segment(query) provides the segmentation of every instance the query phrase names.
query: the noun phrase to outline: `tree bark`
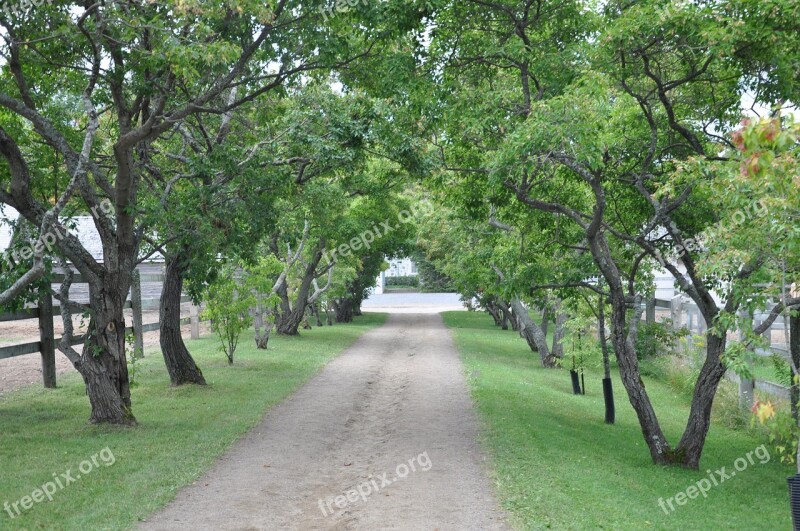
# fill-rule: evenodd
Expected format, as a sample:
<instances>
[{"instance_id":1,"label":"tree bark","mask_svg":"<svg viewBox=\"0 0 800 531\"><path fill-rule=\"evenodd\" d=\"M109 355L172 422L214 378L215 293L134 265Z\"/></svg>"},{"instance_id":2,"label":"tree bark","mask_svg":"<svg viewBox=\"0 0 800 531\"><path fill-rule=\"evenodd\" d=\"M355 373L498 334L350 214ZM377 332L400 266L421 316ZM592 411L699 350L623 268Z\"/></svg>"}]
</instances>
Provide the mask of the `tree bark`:
<instances>
[{"instance_id":1,"label":"tree bark","mask_svg":"<svg viewBox=\"0 0 800 531\"><path fill-rule=\"evenodd\" d=\"M279 324L276 324L276 329L279 334L284 335L297 335L300 326L304 319L309 297L309 292L313 282L317 276L317 267L322 258L324 249L324 242L319 242L312 258L306 266L300 286L298 287L293 308L288 306L289 300L285 281L277 293L281 296L282 304L282 315Z\"/></svg>"},{"instance_id":2,"label":"tree bark","mask_svg":"<svg viewBox=\"0 0 800 531\"><path fill-rule=\"evenodd\" d=\"M674 464L675 460L669 444L664 435L641 378L635 348L635 340L639 316L634 313L639 310L635 309L628 323L628 309L620 272L612 256L603 232L597 231L589 233L587 238L593 257L608 285L611 302L611 317L612 341L617 358L621 378L632 406L636 413L644 438L655 464L666 465ZM634 309L636 304L637 297L634 302Z\"/></svg>"},{"instance_id":3,"label":"tree bark","mask_svg":"<svg viewBox=\"0 0 800 531\"><path fill-rule=\"evenodd\" d=\"M600 295L598 309L598 332L603 360L604 378L611 378L610 359L610 355L607 337L605 331L606 326L605 311L605 302L602 295Z\"/></svg>"},{"instance_id":4,"label":"tree bark","mask_svg":"<svg viewBox=\"0 0 800 531\"><path fill-rule=\"evenodd\" d=\"M275 316L275 327L278 328L282 326L284 320L288 319L292 311L292 307L288 293L288 287L285 278L279 285L276 293L280 300Z\"/></svg>"},{"instance_id":5,"label":"tree bark","mask_svg":"<svg viewBox=\"0 0 800 531\"><path fill-rule=\"evenodd\" d=\"M257 339L256 344L257 348L266 350L268 347L268 343L273 329L273 325L269 324L266 328L264 333Z\"/></svg>"},{"instance_id":6,"label":"tree bark","mask_svg":"<svg viewBox=\"0 0 800 531\"><path fill-rule=\"evenodd\" d=\"M552 315L548 305L546 304L542 312L542 323L541 328L543 333L546 337L548 333L549 326L551 315Z\"/></svg>"},{"instance_id":7,"label":"tree bark","mask_svg":"<svg viewBox=\"0 0 800 531\"><path fill-rule=\"evenodd\" d=\"M256 297L256 306L253 311L254 338L257 349L267 349L270 335L274 325L270 322L265 322L264 318L264 314L270 312L263 307L263 294L257 292Z\"/></svg>"},{"instance_id":8,"label":"tree bark","mask_svg":"<svg viewBox=\"0 0 800 531\"><path fill-rule=\"evenodd\" d=\"M502 330L508 330L509 326L510 314L510 310L508 304L503 301L498 301L497 305L501 314Z\"/></svg>"},{"instance_id":9,"label":"tree bark","mask_svg":"<svg viewBox=\"0 0 800 531\"><path fill-rule=\"evenodd\" d=\"M318 327L322 327L323 323L321 317L318 303L314 303L312 306L312 310L313 316L314 314L316 318L316 322Z\"/></svg>"},{"instance_id":10,"label":"tree bark","mask_svg":"<svg viewBox=\"0 0 800 531\"><path fill-rule=\"evenodd\" d=\"M796 315L790 315L789 322L790 329L789 348L790 357L794 360L794 367L796 368L800 367L800 309ZM796 454L796 465L798 473L800 473L800 442L798 442L798 446ZM792 372L793 380L796 375Z\"/></svg>"},{"instance_id":11,"label":"tree bark","mask_svg":"<svg viewBox=\"0 0 800 531\"><path fill-rule=\"evenodd\" d=\"M518 320L515 315L513 309L510 305L507 305L508 310L508 314L512 330L518 332L519 332L519 324Z\"/></svg>"},{"instance_id":12,"label":"tree bark","mask_svg":"<svg viewBox=\"0 0 800 531\"><path fill-rule=\"evenodd\" d=\"M333 304L335 315L335 321L338 323L347 323L352 322L354 316L353 307L353 301L349 298L341 298L334 300Z\"/></svg>"},{"instance_id":13,"label":"tree bark","mask_svg":"<svg viewBox=\"0 0 800 531\"><path fill-rule=\"evenodd\" d=\"M563 345L562 341L566 331L565 325L569 317L566 313L558 312L556 315L555 328L552 343L551 355L555 358L562 359L563 357ZM543 329L545 336L546 338L546 333Z\"/></svg>"},{"instance_id":14,"label":"tree bark","mask_svg":"<svg viewBox=\"0 0 800 531\"><path fill-rule=\"evenodd\" d=\"M539 353L542 366L549 368L557 367L556 359L551 354L545 337L541 329L530 317L526 308L518 298L515 298L510 302L519 323L520 332L523 336L531 349Z\"/></svg>"},{"instance_id":15,"label":"tree bark","mask_svg":"<svg viewBox=\"0 0 800 531\"><path fill-rule=\"evenodd\" d=\"M693 469L699 468L699 464L706 437L711 423L711 410L718 385L727 370L721 359L726 347L726 337L717 337L707 331L706 336L707 345L706 352L706 359L701 370L695 387L687 425L682 437L675 451L674 460L683 466Z\"/></svg>"},{"instance_id":16,"label":"tree bark","mask_svg":"<svg viewBox=\"0 0 800 531\"><path fill-rule=\"evenodd\" d=\"M499 310L495 304L495 302L490 300L485 303L485 307L487 311L492 317L494 321L496 326L501 326L502 322L499 312Z\"/></svg>"},{"instance_id":17,"label":"tree bark","mask_svg":"<svg viewBox=\"0 0 800 531\"><path fill-rule=\"evenodd\" d=\"M206 385L206 380L188 350L181 335L180 312L181 296L186 266L185 258L180 252L172 256L167 257L164 282L159 306L160 322L160 344L166 367L170 377L171 384L177 386L188 384Z\"/></svg>"},{"instance_id":18,"label":"tree bark","mask_svg":"<svg viewBox=\"0 0 800 531\"><path fill-rule=\"evenodd\" d=\"M617 356L621 379L626 390L631 404L635 411L646 443L651 454L654 464L667 465L673 464L672 451L663 433L640 375L634 342L627 332L626 319L627 309L623 297L612 297L612 342ZM630 318L635 321L636 316Z\"/></svg>"},{"instance_id":19,"label":"tree bark","mask_svg":"<svg viewBox=\"0 0 800 531\"><path fill-rule=\"evenodd\" d=\"M794 363L794 367L800 368L800 309L798 315L789 315L789 353ZM790 389L791 393L792 411L793 417L796 423L800 422L800 414L797 413L800 408L800 386L794 382ZM800 467L800 461L797 466Z\"/></svg>"},{"instance_id":20,"label":"tree bark","mask_svg":"<svg viewBox=\"0 0 800 531\"><path fill-rule=\"evenodd\" d=\"M91 407L90 423L104 423L130 425L137 424L131 409L131 398L125 346L125 326L123 308L127 293L122 287L129 287L130 282L120 282L120 276L108 274L96 282L89 282L90 298L94 314L90 322L82 354L74 365L84 380Z\"/></svg>"}]
</instances>

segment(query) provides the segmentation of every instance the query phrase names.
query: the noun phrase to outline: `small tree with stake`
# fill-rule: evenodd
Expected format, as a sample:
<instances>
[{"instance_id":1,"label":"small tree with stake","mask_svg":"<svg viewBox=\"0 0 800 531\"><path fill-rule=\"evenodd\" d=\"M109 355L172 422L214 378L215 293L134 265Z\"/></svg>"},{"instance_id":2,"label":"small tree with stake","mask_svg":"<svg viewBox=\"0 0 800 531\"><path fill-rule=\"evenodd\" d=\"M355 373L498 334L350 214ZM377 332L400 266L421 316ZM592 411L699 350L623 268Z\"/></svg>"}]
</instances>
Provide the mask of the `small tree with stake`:
<instances>
[{"instance_id":1,"label":"small tree with stake","mask_svg":"<svg viewBox=\"0 0 800 531\"><path fill-rule=\"evenodd\" d=\"M594 365L599 357L599 345L591 336L591 331L594 321L593 317L587 315L583 304L578 304L576 314L565 324L572 337L570 351L562 363L570 368L570 373L574 394L586 394L585 383L585 369Z\"/></svg>"},{"instance_id":2,"label":"small tree with stake","mask_svg":"<svg viewBox=\"0 0 800 531\"><path fill-rule=\"evenodd\" d=\"M250 308L254 305L254 299L248 290L238 285L232 271L228 273L221 275L218 281L208 287L207 306L203 316L211 321L211 328L221 341L221 350L225 353L229 364L233 364L234 355L241 333L252 325L252 318L249 313Z\"/></svg>"}]
</instances>

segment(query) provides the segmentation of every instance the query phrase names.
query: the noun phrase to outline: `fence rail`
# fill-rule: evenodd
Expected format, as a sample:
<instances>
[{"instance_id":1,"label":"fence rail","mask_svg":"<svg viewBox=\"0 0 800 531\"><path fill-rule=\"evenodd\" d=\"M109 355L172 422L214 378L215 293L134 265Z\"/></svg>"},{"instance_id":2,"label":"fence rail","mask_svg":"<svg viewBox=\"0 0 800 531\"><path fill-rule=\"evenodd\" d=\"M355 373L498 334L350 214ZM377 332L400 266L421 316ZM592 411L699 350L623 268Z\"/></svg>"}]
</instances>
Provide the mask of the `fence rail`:
<instances>
[{"instance_id":1,"label":"fence rail","mask_svg":"<svg viewBox=\"0 0 800 531\"><path fill-rule=\"evenodd\" d=\"M669 310L669 316L675 328L687 328L691 333L704 334L707 328L704 319L697 306L685 296L679 295L670 300L660 299L649 299L646 304L646 322L655 322L655 309ZM739 385L739 400L741 408L750 408L754 400L754 390L759 390L781 398L789 399L789 388L771 381L752 379L754 380L743 379L731 371L727 371L726 378ZM789 356L788 345L782 346L772 343L772 330L784 331L784 324L777 319L765 333L770 339L770 346L766 348L754 348L755 355L768 356L778 353L785 358ZM760 312L753 315L754 324L761 324L769 312Z\"/></svg>"},{"instance_id":2,"label":"fence rail","mask_svg":"<svg viewBox=\"0 0 800 531\"><path fill-rule=\"evenodd\" d=\"M0 360L37 353L41 353L44 387L52 388L56 386L55 351L57 345L63 337L55 338L53 318L60 315L60 306L54 305L51 294L45 294L39 299L36 307L26 308L17 311L0 313L0 322L8 322L35 319L39 320L39 341L0 347ZM164 282L164 276L159 274L141 274L135 271L129 298L124 305L124 309L132 309L132 326L126 327L126 333L134 333L134 352L139 356L143 351L143 333L160 329L160 321L143 324L142 311L159 309L160 299L154 298L142 299L141 282ZM180 320L181 324L191 324L191 338L196 339L199 335L199 309L192 305L189 316ZM71 345L82 344L86 338L85 334L73 336ZM72 279L73 284L86 284L80 275L76 274ZM54 275L54 283L63 282L63 275ZM191 302L191 298L185 295L180 298L182 303Z\"/></svg>"}]
</instances>

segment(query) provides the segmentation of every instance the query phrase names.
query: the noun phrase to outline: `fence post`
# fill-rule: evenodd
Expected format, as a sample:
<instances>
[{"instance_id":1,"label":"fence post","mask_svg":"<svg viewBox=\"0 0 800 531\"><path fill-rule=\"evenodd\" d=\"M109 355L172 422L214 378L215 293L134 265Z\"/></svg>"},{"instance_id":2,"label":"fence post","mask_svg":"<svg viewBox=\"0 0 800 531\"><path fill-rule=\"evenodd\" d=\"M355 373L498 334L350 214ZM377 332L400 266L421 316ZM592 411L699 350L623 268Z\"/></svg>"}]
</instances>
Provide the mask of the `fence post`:
<instances>
[{"instance_id":1,"label":"fence post","mask_svg":"<svg viewBox=\"0 0 800 531\"><path fill-rule=\"evenodd\" d=\"M38 319L40 335L40 350L42 365L43 382L45 388L56 388L55 348L53 318L53 305L52 296L49 292L49 285L48 288L41 290L38 302Z\"/></svg>"},{"instance_id":2,"label":"fence post","mask_svg":"<svg viewBox=\"0 0 800 531\"><path fill-rule=\"evenodd\" d=\"M705 318L698 308L697 316L698 322L698 333L701 335L705 335L707 331L707 324Z\"/></svg>"},{"instance_id":3,"label":"fence post","mask_svg":"<svg viewBox=\"0 0 800 531\"><path fill-rule=\"evenodd\" d=\"M142 298L141 293L141 281L139 269L134 269L132 277L131 292L131 300L134 340L134 357L140 358L144 357L143 336Z\"/></svg>"},{"instance_id":4,"label":"fence post","mask_svg":"<svg viewBox=\"0 0 800 531\"><path fill-rule=\"evenodd\" d=\"M673 328L677 330L681 328L682 323L681 319L682 319L681 313L682 309L682 299L679 295L672 298L670 302L670 317L672 321Z\"/></svg>"},{"instance_id":5,"label":"fence post","mask_svg":"<svg viewBox=\"0 0 800 531\"><path fill-rule=\"evenodd\" d=\"M191 339L199 339L199 310L198 306L192 303L190 307L190 319Z\"/></svg>"},{"instance_id":6,"label":"fence post","mask_svg":"<svg viewBox=\"0 0 800 531\"><path fill-rule=\"evenodd\" d=\"M655 298L646 298L646 321L648 324L652 324L655 322L655 318L656 302Z\"/></svg>"}]
</instances>

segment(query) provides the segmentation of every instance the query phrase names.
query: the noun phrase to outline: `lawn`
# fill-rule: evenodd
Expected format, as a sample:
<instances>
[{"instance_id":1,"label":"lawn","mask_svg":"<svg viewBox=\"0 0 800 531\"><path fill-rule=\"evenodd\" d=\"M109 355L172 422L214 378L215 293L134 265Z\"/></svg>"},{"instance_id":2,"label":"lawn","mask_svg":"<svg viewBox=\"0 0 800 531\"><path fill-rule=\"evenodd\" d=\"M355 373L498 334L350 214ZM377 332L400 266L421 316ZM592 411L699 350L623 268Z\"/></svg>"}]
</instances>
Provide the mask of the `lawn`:
<instances>
[{"instance_id":1,"label":"lawn","mask_svg":"<svg viewBox=\"0 0 800 531\"><path fill-rule=\"evenodd\" d=\"M786 478L793 470L771 459L766 463L752 453L754 464L708 490L705 498L689 487L725 466L729 476L738 457L743 459L766 441L752 432L712 425L699 471L653 466L633 411L615 370L614 386L618 420L615 425L605 425L600 371L586 373L587 396L573 396L567 371L539 368L538 358L515 332L499 330L486 313L448 312L443 314L464 359L467 377L484 427L484 446L493 463L495 488L515 527L522 529L761 529L768 530L791 529ZM687 397L659 382L645 378L646 385L667 436L674 443L682 431L689 408ZM671 511L666 501L681 492L694 495L693 500L680 495L683 506L674 501ZM659 507L659 498L663 499L666 510Z\"/></svg>"},{"instance_id":2,"label":"lawn","mask_svg":"<svg viewBox=\"0 0 800 531\"><path fill-rule=\"evenodd\" d=\"M172 388L158 350L152 350L139 365L136 378L139 383L132 391L133 410L140 424L133 428L100 427L87 424L89 406L80 377L74 374L63 376L56 391L33 387L8 394L0 402L0 502L12 504L26 496L43 497L35 490L50 482L60 481L63 488L13 519L5 509L0 512L0 529L126 529L170 501L181 488L198 478L231 444L259 422L267 410L293 392L363 333L385 322L386 314L366 314L350 324L304 330L298 338L273 337L267 351L255 349L251 330L243 336L233 365L229 367L213 336L187 343L210 385Z\"/></svg>"},{"instance_id":3,"label":"lawn","mask_svg":"<svg viewBox=\"0 0 800 531\"><path fill-rule=\"evenodd\" d=\"M755 362L753 365L753 374L756 379L776 383L780 383L783 379L778 376L774 362L772 358L768 356L759 356L755 358Z\"/></svg>"}]
</instances>

